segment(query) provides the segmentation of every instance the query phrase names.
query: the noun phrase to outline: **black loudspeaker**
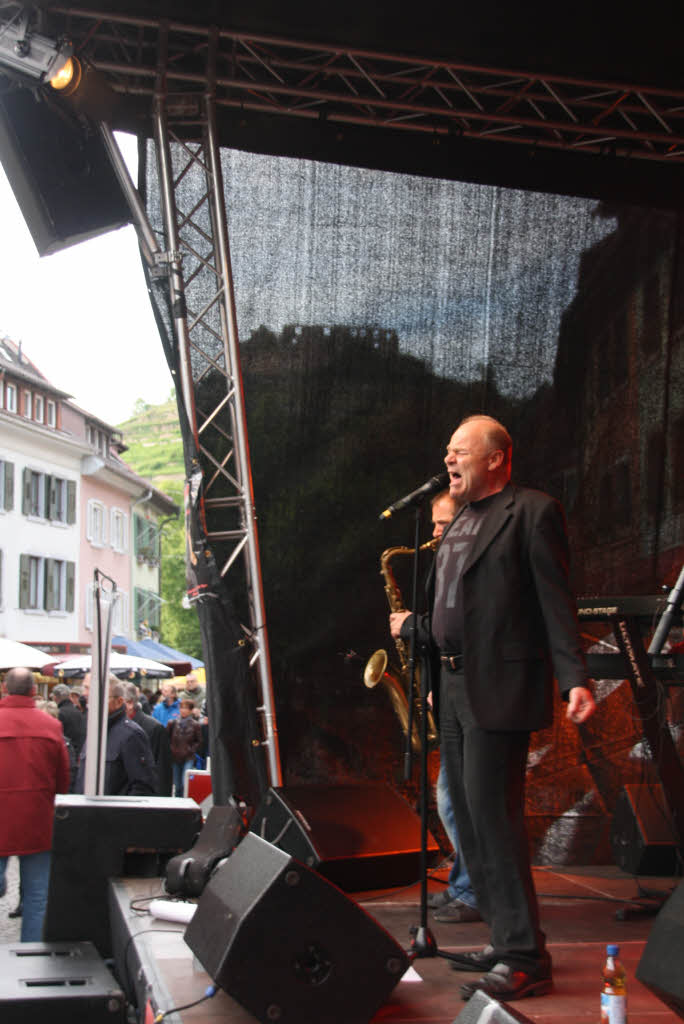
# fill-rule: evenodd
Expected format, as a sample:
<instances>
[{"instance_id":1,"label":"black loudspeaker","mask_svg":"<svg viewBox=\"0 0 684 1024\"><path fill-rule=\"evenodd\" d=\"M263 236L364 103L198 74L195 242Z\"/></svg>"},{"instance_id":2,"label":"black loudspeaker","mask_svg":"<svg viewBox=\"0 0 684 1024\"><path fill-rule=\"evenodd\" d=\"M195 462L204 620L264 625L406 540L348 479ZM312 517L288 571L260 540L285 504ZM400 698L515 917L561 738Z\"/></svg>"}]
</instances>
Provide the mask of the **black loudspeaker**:
<instances>
[{"instance_id":1,"label":"black loudspeaker","mask_svg":"<svg viewBox=\"0 0 684 1024\"><path fill-rule=\"evenodd\" d=\"M677 873L677 853L676 834L660 784L630 784L624 786L617 799L611 831L611 845L616 865L626 872L635 875L656 875L669 876Z\"/></svg>"},{"instance_id":2,"label":"black loudspeaker","mask_svg":"<svg viewBox=\"0 0 684 1024\"><path fill-rule=\"evenodd\" d=\"M227 861L219 867L205 888L184 939L214 981L264 1024L349 1024L370 1020L410 965L404 950L380 925L346 895L314 871L252 833L247 834Z\"/></svg>"},{"instance_id":3,"label":"black loudspeaker","mask_svg":"<svg viewBox=\"0 0 684 1024\"><path fill-rule=\"evenodd\" d=\"M125 1024L126 1008L124 995L92 944L88 942L76 943L19 943L0 946L0 1018L4 1024L44 1024L48 1021L67 1021L71 1024Z\"/></svg>"},{"instance_id":4,"label":"black loudspeaker","mask_svg":"<svg viewBox=\"0 0 684 1024\"><path fill-rule=\"evenodd\" d=\"M158 797L88 797L69 795L56 797L51 865L44 937L48 941L90 940L103 957L111 956L111 946L107 886L108 878L133 875L149 877L162 876L170 857L191 847L202 826L200 809L193 800Z\"/></svg>"},{"instance_id":5,"label":"black loudspeaker","mask_svg":"<svg viewBox=\"0 0 684 1024\"><path fill-rule=\"evenodd\" d=\"M14 86L0 92L0 158L39 254L43 256L119 227L131 220L130 210L96 124L77 114L67 105L50 96L49 92Z\"/></svg>"},{"instance_id":6,"label":"black loudspeaker","mask_svg":"<svg viewBox=\"0 0 684 1024\"><path fill-rule=\"evenodd\" d=\"M418 880L420 873L420 819L402 797L385 784L363 783L336 785L309 785L271 788L265 795L250 824L251 831L313 868L347 892L409 884ZM428 859L432 861L439 856L439 848L433 837L428 833Z\"/></svg>"},{"instance_id":7,"label":"black loudspeaker","mask_svg":"<svg viewBox=\"0 0 684 1024\"><path fill-rule=\"evenodd\" d=\"M453 1024L533 1024L533 1020L512 1008L507 1004L498 1002L479 990L470 998Z\"/></svg>"},{"instance_id":8,"label":"black loudspeaker","mask_svg":"<svg viewBox=\"0 0 684 1024\"><path fill-rule=\"evenodd\" d=\"M684 1019L684 973L682 969L682 949L684 949L684 883L680 883L678 887L663 906L657 915L636 971L636 977L673 1010L680 1018Z\"/></svg>"}]
</instances>

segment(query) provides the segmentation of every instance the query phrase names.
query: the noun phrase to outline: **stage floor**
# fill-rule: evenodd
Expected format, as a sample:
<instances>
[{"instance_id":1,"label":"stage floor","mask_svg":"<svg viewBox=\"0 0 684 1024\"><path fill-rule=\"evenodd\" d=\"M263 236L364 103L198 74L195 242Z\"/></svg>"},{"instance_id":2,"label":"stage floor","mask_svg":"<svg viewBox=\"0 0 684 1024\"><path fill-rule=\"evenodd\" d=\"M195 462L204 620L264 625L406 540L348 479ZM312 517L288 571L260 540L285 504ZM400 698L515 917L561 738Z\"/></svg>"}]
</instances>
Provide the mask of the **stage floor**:
<instances>
[{"instance_id":1,"label":"stage floor","mask_svg":"<svg viewBox=\"0 0 684 1024\"><path fill-rule=\"evenodd\" d=\"M614 866L533 869L540 902L542 919L554 965L554 991L549 995L518 1000L510 1006L525 1019L545 1024L596 1023L599 1019L600 976L607 942L618 942L628 974L628 1015L630 1024L672 1024L681 1019L637 980L634 974L655 918L640 916L617 921L616 910L637 896L636 882ZM184 926L155 918L143 912L144 902L132 910L130 901L159 894L158 879L124 879L112 884L114 903L124 923L126 969L142 978L155 1011L167 1011L201 998L211 981L183 940ZM475 976L453 971L444 958L417 958L410 974L415 980L402 980L393 990L388 1001L372 1019L375 1024L453 1024L465 1006L459 995L459 984ZM419 906L420 886L375 893L363 893L352 897L404 947L409 946L410 926L420 924ZM256 1019L222 990L213 999L165 1018L168 1022L207 1022L220 1020L234 1024L249 1024ZM488 938L484 923L438 924L430 911L428 925L440 950L455 951L481 947ZM679 879L642 879L647 889L674 890ZM440 890L444 869L431 873L429 890ZM259 986L268 986L268 963L258 963Z\"/></svg>"}]
</instances>

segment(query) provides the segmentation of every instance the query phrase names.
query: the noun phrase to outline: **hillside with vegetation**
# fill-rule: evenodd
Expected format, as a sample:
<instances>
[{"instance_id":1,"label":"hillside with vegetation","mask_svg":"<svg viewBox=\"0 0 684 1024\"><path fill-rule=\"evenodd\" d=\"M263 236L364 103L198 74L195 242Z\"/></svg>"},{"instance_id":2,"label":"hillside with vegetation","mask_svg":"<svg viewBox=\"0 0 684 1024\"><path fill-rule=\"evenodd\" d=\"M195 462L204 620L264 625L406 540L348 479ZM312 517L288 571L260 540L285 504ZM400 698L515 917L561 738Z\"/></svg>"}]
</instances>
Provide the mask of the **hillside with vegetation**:
<instances>
[{"instance_id":1,"label":"hillside with vegetation","mask_svg":"<svg viewBox=\"0 0 684 1024\"><path fill-rule=\"evenodd\" d=\"M186 591L183 504L184 470L183 449L175 397L172 395L167 402L160 405L150 405L139 399L136 403L132 418L117 426L122 432L127 449L121 457L133 470L175 501L182 511L176 520L168 521L163 527L161 541L161 590L162 604L160 639L164 643L194 657L202 658L199 622L194 608L183 607L183 601Z\"/></svg>"},{"instance_id":2,"label":"hillside with vegetation","mask_svg":"<svg viewBox=\"0 0 684 1024\"><path fill-rule=\"evenodd\" d=\"M167 493L169 481L183 486L184 476L183 449L175 397L173 393L163 405L150 405L139 399L136 403L133 415L130 419L118 425L123 434L127 450L122 457L135 472L147 479L157 488Z\"/></svg>"}]
</instances>

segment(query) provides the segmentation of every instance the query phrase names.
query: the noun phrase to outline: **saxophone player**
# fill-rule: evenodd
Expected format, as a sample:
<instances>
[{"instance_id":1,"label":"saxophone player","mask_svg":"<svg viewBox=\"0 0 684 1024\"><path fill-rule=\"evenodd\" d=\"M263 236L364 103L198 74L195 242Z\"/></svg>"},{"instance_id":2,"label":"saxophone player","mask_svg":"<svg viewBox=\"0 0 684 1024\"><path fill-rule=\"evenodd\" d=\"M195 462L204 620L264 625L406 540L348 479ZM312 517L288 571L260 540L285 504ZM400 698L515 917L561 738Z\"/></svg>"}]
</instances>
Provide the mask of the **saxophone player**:
<instances>
[{"instance_id":1,"label":"saxophone player","mask_svg":"<svg viewBox=\"0 0 684 1024\"><path fill-rule=\"evenodd\" d=\"M447 782L445 762L441 759L436 788L437 808L440 819L453 848L454 857L445 890L428 895L428 906L434 910L434 919L441 923L461 923L481 921L465 860L460 850L457 828ZM460 506L445 488L431 499L432 538L436 541L440 540L444 531L453 520ZM390 623L401 623L411 614L406 612L395 612L390 615ZM428 694L428 701L432 704L432 694Z\"/></svg>"},{"instance_id":2,"label":"saxophone player","mask_svg":"<svg viewBox=\"0 0 684 1024\"><path fill-rule=\"evenodd\" d=\"M434 910L434 919L441 923L464 923L482 920L464 858L461 852L455 818L448 787L445 761L441 759L436 788L437 808L440 819L453 848L454 857L445 889L428 896L428 906ZM431 503L432 537L438 541L447 527L451 523L460 507L446 488L433 497Z\"/></svg>"},{"instance_id":3,"label":"saxophone player","mask_svg":"<svg viewBox=\"0 0 684 1024\"><path fill-rule=\"evenodd\" d=\"M462 507L443 534L430 582L432 640L439 650L441 663L438 708L442 751L460 839L480 911L490 930L490 943L483 949L450 956L454 969L478 972L482 977L460 986L465 1001L479 990L497 1000L512 1000L552 990L551 960L540 925L524 819L524 781L530 733L551 723L554 675L567 706L566 715L576 725L587 720L596 708L587 680L568 572L568 548L563 511L549 495L511 484L512 441L505 427L490 416L474 415L462 421L450 439L444 460L449 474L449 493ZM391 616L391 634L407 636L410 628L407 612Z\"/></svg>"}]
</instances>

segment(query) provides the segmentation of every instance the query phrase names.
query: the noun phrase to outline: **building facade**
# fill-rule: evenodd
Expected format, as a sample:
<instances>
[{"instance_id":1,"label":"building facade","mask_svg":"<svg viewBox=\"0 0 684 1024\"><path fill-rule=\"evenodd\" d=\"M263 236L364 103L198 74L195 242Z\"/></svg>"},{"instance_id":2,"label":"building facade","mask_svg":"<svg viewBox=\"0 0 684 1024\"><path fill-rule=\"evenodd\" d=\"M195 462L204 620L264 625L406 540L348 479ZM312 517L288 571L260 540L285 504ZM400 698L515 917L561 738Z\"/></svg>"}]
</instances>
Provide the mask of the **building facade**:
<instances>
[{"instance_id":1,"label":"building facade","mask_svg":"<svg viewBox=\"0 0 684 1024\"><path fill-rule=\"evenodd\" d=\"M72 403L68 395L54 388L11 339L0 339L0 635L58 652L88 649L99 614L109 600L99 601L99 595L114 595L112 633L129 637L158 633L160 606L160 532L164 522L179 512L171 500L133 472L120 457L126 448L119 431Z\"/></svg>"}]
</instances>

